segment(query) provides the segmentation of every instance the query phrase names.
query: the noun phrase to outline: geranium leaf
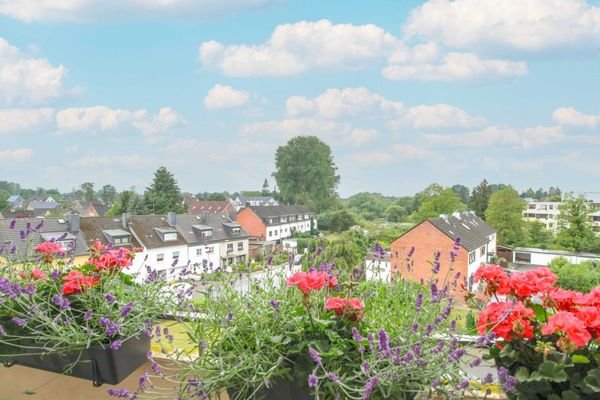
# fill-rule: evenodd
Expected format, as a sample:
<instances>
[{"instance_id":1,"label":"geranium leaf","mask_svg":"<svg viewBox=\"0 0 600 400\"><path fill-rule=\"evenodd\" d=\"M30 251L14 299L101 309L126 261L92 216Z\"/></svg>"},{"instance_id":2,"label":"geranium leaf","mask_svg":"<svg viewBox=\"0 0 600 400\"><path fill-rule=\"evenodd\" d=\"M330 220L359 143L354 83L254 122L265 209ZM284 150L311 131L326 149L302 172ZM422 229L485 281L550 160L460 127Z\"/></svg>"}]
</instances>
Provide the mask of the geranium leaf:
<instances>
[{"instance_id":1,"label":"geranium leaf","mask_svg":"<svg viewBox=\"0 0 600 400\"><path fill-rule=\"evenodd\" d=\"M586 356L577 354L573 354L571 357L572 362L576 364L589 364L590 362L590 361Z\"/></svg>"},{"instance_id":2,"label":"geranium leaf","mask_svg":"<svg viewBox=\"0 0 600 400\"><path fill-rule=\"evenodd\" d=\"M584 378L582 384L581 384L583 392L589 394L595 394L600 393L600 368L596 368L590 371L589 371L588 375Z\"/></svg>"},{"instance_id":3,"label":"geranium leaf","mask_svg":"<svg viewBox=\"0 0 600 400\"><path fill-rule=\"evenodd\" d=\"M520 382L524 382L528 380L530 375L528 369L525 367L522 367L518 368L515 374L515 378Z\"/></svg>"},{"instance_id":4,"label":"geranium leaf","mask_svg":"<svg viewBox=\"0 0 600 400\"><path fill-rule=\"evenodd\" d=\"M531 373L529 380L534 381L540 381L545 380L553 382L563 382L568 379L568 375L564 370L563 366L551 361L546 361L541 364L537 370Z\"/></svg>"}]
</instances>

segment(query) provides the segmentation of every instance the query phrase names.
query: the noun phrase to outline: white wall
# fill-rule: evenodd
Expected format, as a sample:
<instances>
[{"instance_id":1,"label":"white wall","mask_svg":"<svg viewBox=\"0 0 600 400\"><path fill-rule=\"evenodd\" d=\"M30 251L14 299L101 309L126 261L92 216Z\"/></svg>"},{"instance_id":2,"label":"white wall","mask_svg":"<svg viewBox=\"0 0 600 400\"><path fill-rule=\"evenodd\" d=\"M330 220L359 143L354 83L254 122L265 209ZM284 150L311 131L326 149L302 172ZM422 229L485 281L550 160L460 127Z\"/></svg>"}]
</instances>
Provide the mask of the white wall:
<instances>
[{"instance_id":1,"label":"white wall","mask_svg":"<svg viewBox=\"0 0 600 400\"><path fill-rule=\"evenodd\" d=\"M391 275L391 265L390 261L378 260L374 260L368 259L366 262L365 277L367 281L373 280L378 281L389 282Z\"/></svg>"},{"instance_id":2,"label":"white wall","mask_svg":"<svg viewBox=\"0 0 600 400\"><path fill-rule=\"evenodd\" d=\"M276 240L283 239L291 237L294 230L301 233L305 233L310 232L311 228L311 218L305 220L282 223L275 225L267 225L266 230L266 240ZM271 237L269 234L271 231L273 234ZM316 219L315 224L316 226Z\"/></svg>"},{"instance_id":3,"label":"white wall","mask_svg":"<svg viewBox=\"0 0 600 400\"><path fill-rule=\"evenodd\" d=\"M179 245L177 246L173 246L151 249L144 248L142 252L137 253L133 261L133 265L128 268L127 272L132 273L140 273L139 279L142 280L147 276L146 265L158 271L167 271L167 275L169 274L172 267L173 259L173 253L179 251L179 259L176 268L178 269L187 265L188 259L187 245ZM157 261L157 256L160 254L164 254L163 261Z\"/></svg>"},{"instance_id":4,"label":"white wall","mask_svg":"<svg viewBox=\"0 0 600 400\"><path fill-rule=\"evenodd\" d=\"M192 271L199 273L204 271L203 263L206 261L207 271L211 272L220 267L220 247L218 243L213 243L209 244L201 244L189 246L187 250L188 252L188 257ZM198 250L202 251L200 255L196 254Z\"/></svg>"}]
</instances>

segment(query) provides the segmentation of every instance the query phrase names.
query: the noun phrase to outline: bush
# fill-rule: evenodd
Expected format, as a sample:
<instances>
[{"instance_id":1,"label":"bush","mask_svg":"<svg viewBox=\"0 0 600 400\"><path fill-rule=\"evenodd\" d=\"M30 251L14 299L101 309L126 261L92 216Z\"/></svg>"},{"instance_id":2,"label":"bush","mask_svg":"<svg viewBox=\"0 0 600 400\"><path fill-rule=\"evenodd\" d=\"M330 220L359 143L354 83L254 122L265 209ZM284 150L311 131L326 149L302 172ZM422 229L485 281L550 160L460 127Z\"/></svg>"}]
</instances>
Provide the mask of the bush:
<instances>
[{"instance_id":1,"label":"bush","mask_svg":"<svg viewBox=\"0 0 600 400\"><path fill-rule=\"evenodd\" d=\"M591 261L583 262L579 264L572 264L565 257L560 257L553 260L549 265L549 266L554 273L558 275L558 286L565 289L575 290L581 292L588 292L592 289L600 284L600 270L596 263Z\"/></svg>"}]
</instances>

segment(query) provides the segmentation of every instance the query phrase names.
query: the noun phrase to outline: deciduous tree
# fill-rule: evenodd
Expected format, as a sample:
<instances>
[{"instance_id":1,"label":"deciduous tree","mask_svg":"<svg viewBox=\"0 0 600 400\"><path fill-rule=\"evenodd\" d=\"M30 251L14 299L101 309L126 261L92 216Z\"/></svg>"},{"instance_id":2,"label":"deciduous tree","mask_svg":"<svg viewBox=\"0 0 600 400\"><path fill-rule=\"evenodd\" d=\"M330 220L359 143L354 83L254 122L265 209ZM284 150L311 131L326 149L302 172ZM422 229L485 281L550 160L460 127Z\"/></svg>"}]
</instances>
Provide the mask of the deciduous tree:
<instances>
[{"instance_id":1,"label":"deciduous tree","mask_svg":"<svg viewBox=\"0 0 600 400\"><path fill-rule=\"evenodd\" d=\"M485 213L486 221L497 230L498 240L498 244L509 245L521 245L527 243L527 231L525 227L525 222L522 217L522 213L526 206L525 200L519 197L518 193L510 186L491 195L487 209Z\"/></svg>"},{"instance_id":2,"label":"deciduous tree","mask_svg":"<svg viewBox=\"0 0 600 400\"><path fill-rule=\"evenodd\" d=\"M420 203L418 210L413 213L413 220L415 223L419 223L428 218L438 217L442 214L449 214L466 210L466 205L462 203L456 194L450 188L444 189L441 185L434 183L426 188L416 196L419 197Z\"/></svg>"},{"instance_id":3,"label":"deciduous tree","mask_svg":"<svg viewBox=\"0 0 600 400\"><path fill-rule=\"evenodd\" d=\"M556 240L556 244L568 250L575 251L592 251L596 246L598 239L595 235L591 227L590 214L592 210L587 200L582 196L576 198L569 195L564 203L559 206L560 213L559 216L559 224L560 228Z\"/></svg>"}]
</instances>

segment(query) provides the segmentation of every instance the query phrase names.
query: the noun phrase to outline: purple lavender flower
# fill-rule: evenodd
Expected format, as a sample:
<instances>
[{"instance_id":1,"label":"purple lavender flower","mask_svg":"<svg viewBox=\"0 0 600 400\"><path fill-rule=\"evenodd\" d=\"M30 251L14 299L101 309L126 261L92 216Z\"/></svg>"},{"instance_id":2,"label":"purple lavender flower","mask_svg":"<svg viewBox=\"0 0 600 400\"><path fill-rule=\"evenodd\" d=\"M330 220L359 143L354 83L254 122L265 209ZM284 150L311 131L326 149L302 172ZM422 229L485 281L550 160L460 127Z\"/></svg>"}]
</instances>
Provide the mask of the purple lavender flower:
<instances>
[{"instance_id":1,"label":"purple lavender flower","mask_svg":"<svg viewBox=\"0 0 600 400\"><path fill-rule=\"evenodd\" d=\"M12 317L11 320L13 323L20 327L24 327L26 325L27 321L24 319L17 317Z\"/></svg>"},{"instance_id":2,"label":"purple lavender flower","mask_svg":"<svg viewBox=\"0 0 600 400\"><path fill-rule=\"evenodd\" d=\"M50 274L51 277L54 282L56 282L60 280L62 275L62 272L59 270L53 270Z\"/></svg>"},{"instance_id":3,"label":"purple lavender flower","mask_svg":"<svg viewBox=\"0 0 600 400\"><path fill-rule=\"evenodd\" d=\"M108 389L108 393L111 397L124 398L129 398L129 391L126 389L118 389L110 388L112 389Z\"/></svg>"},{"instance_id":4,"label":"purple lavender flower","mask_svg":"<svg viewBox=\"0 0 600 400\"><path fill-rule=\"evenodd\" d=\"M148 380L148 373L146 372L139 378L138 382L138 386L141 392L145 392L146 390L146 384Z\"/></svg>"},{"instance_id":5,"label":"purple lavender flower","mask_svg":"<svg viewBox=\"0 0 600 400\"><path fill-rule=\"evenodd\" d=\"M425 330L425 335L428 336L433 332L434 326L430 324L428 324Z\"/></svg>"},{"instance_id":6,"label":"purple lavender flower","mask_svg":"<svg viewBox=\"0 0 600 400\"><path fill-rule=\"evenodd\" d=\"M433 389L434 389L438 387L441 383L439 380L435 379L433 379L431 383L432 390Z\"/></svg>"},{"instance_id":7,"label":"purple lavender flower","mask_svg":"<svg viewBox=\"0 0 600 400\"><path fill-rule=\"evenodd\" d=\"M470 364L469 364L471 368L472 368L476 367L480 365L482 361L481 358L476 358L472 360Z\"/></svg>"},{"instance_id":8,"label":"purple lavender flower","mask_svg":"<svg viewBox=\"0 0 600 400\"><path fill-rule=\"evenodd\" d=\"M449 361L453 362L457 362L465 353L465 351L461 348L459 348L449 355L448 356Z\"/></svg>"},{"instance_id":9,"label":"purple lavender flower","mask_svg":"<svg viewBox=\"0 0 600 400\"><path fill-rule=\"evenodd\" d=\"M318 379L316 375L312 374L311 373L308 377L308 384L309 388L313 388L317 386L318 382Z\"/></svg>"},{"instance_id":10,"label":"purple lavender flower","mask_svg":"<svg viewBox=\"0 0 600 400\"><path fill-rule=\"evenodd\" d=\"M359 344L364 340L360 333L356 327L352 327L352 335L355 342Z\"/></svg>"},{"instance_id":11,"label":"purple lavender flower","mask_svg":"<svg viewBox=\"0 0 600 400\"><path fill-rule=\"evenodd\" d=\"M415 246L412 246L409 251L407 255L408 257L412 257L413 253L414 255L415 250Z\"/></svg>"},{"instance_id":12,"label":"purple lavender flower","mask_svg":"<svg viewBox=\"0 0 600 400\"><path fill-rule=\"evenodd\" d=\"M274 310L278 312L279 310L279 302L276 300L271 300L270 303Z\"/></svg>"},{"instance_id":13,"label":"purple lavender flower","mask_svg":"<svg viewBox=\"0 0 600 400\"><path fill-rule=\"evenodd\" d=\"M88 309L85 313L82 320L87 321L92 318L93 312L91 309Z\"/></svg>"},{"instance_id":14,"label":"purple lavender flower","mask_svg":"<svg viewBox=\"0 0 600 400\"><path fill-rule=\"evenodd\" d=\"M109 318L103 316L99 318L99 324L102 326L107 326L113 323L112 322Z\"/></svg>"},{"instance_id":15,"label":"purple lavender flower","mask_svg":"<svg viewBox=\"0 0 600 400\"><path fill-rule=\"evenodd\" d=\"M367 360L362 363L362 367L363 371L366 375L370 375L370 366Z\"/></svg>"},{"instance_id":16,"label":"purple lavender flower","mask_svg":"<svg viewBox=\"0 0 600 400\"><path fill-rule=\"evenodd\" d=\"M308 352L313 361L318 364L321 363L321 357L319 353L314 349L309 347Z\"/></svg>"},{"instance_id":17,"label":"purple lavender flower","mask_svg":"<svg viewBox=\"0 0 600 400\"><path fill-rule=\"evenodd\" d=\"M418 293L418 294L415 301L415 307L417 312L421 311L422 304L423 300L423 295L422 293Z\"/></svg>"},{"instance_id":18,"label":"purple lavender flower","mask_svg":"<svg viewBox=\"0 0 600 400\"><path fill-rule=\"evenodd\" d=\"M457 389L462 390L466 389L469 385L469 382L466 380L462 380L456 387Z\"/></svg>"},{"instance_id":19,"label":"purple lavender flower","mask_svg":"<svg viewBox=\"0 0 600 400\"><path fill-rule=\"evenodd\" d=\"M389 336L385 330L384 329L380 329L378 333L379 346L378 347L379 351L384 352L388 357L391 353L390 345L389 340Z\"/></svg>"},{"instance_id":20,"label":"purple lavender flower","mask_svg":"<svg viewBox=\"0 0 600 400\"><path fill-rule=\"evenodd\" d=\"M115 340L110 344L110 348L113 350L117 350L122 346L123 342L120 340Z\"/></svg>"},{"instance_id":21,"label":"purple lavender flower","mask_svg":"<svg viewBox=\"0 0 600 400\"><path fill-rule=\"evenodd\" d=\"M439 353L443 349L445 344L445 340L443 339L441 339L432 350L433 353Z\"/></svg>"},{"instance_id":22,"label":"purple lavender flower","mask_svg":"<svg viewBox=\"0 0 600 400\"><path fill-rule=\"evenodd\" d=\"M419 326L418 322L414 322L412 325L410 332L413 333L414 333L418 330Z\"/></svg>"},{"instance_id":23,"label":"purple lavender flower","mask_svg":"<svg viewBox=\"0 0 600 400\"><path fill-rule=\"evenodd\" d=\"M115 302L116 301L116 297L113 294L109 293L104 296L107 302L111 304Z\"/></svg>"},{"instance_id":24,"label":"purple lavender flower","mask_svg":"<svg viewBox=\"0 0 600 400\"><path fill-rule=\"evenodd\" d=\"M482 383L485 384L490 384L492 383L494 379L492 374L490 373L489 373L483 378Z\"/></svg>"},{"instance_id":25,"label":"purple lavender flower","mask_svg":"<svg viewBox=\"0 0 600 400\"><path fill-rule=\"evenodd\" d=\"M25 239L26 237L27 236L25 231L23 230L21 230L20 233L20 239Z\"/></svg>"},{"instance_id":26,"label":"purple lavender flower","mask_svg":"<svg viewBox=\"0 0 600 400\"><path fill-rule=\"evenodd\" d=\"M126 317L129 315L132 310L133 306L134 305L130 302L123 307L120 313L121 317L125 318Z\"/></svg>"},{"instance_id":27,"label":"purple lavender flower","mask_svg":"<svg viewBox=\"0 0 600 400\"><path fill-rule=\"evenodd\" d=\"M377 384L379 380L379 376L374 376L366 383L364 389L363 388L362 400L368 400L371 396L373 392L374 388Z\"/></svg>"},{"instance_id":28,"label":"purple lavender flower","mask_svg":"<svg viewBox=\"0 0 600 400\"><path fill-rule=\"evenodd\" d=\"M416 343L413 347L413 349L412 350L415 356L420 357L421 351L421 347L420 343Z\"/></svg>"},{"instance_id":29,"label":"purple lavender flower","mask_svg":"<svg viewBox=\"0 0 600 400\"><path fill-rule=\"evenodd\" d=\"M106 327L105 334L109 337L115 336L118 332L120 328L120 325L113 323Z\"/></svg>"},{"instance_id":30,"label":"purple lavender flower","mask_svg":"<svg viewBox=\"0 0 600 400\"><path fill-rule=\"evenodd\" d=\"M42 219L35 227L34 229L37 231L37 230L41 229L44 225L44 220Z\"/></svg>"},{"instance_id":31,"label":"purple lavender flower","mask_svg":"<svg viewBox=\"0 0 600 400\"><path fill-rule=\"evenodd\" d=\"M375 347L374 346L374 338L372 333L369 333L367 337L368 341L371 351L374 351Z\"/></svg>"},{"instance_id":32,"label":"purple lavender flower","mask_svg":"<svg viewBox=\"0 0 600 400\"><path fill-rule=\"evenodd\" d=\"M316 256L320 256L323 251L323 247L319 246L316 251Z\"/></svg>"},{"instance_id":33,"label":"purple lavender flower","mask_svg":"<svg viewBox=\"0 0 600 400\"><path fill-rule=\"evenodd\" d=\"M227 322L231 322L231 321L233 318L233 313L230 311L227 316L226 319Z\"/></svg>"},{"instance_id":34,"label":"purple lavender flower","mask_svg":"<svg viewBox=\"0 0 600 400\"><path fill-rule=\"evenodd\" d=\"M9 227L11 229L15 229L17 221L15 220L17 219L14 219L10 222Z\"/></svg>"},{"instance_id":35,"label":"purple lavender flower","mask_svg":"<svg viewBox=\"0 0 600 400\"><path fill-rule=\"evenodd\" d=\"M338 377L338 376L331 372L329 372L326 374L326 378L330 381L337 384L337 383L341 382L340 381Z\"/></svg>"}]
</instances>

